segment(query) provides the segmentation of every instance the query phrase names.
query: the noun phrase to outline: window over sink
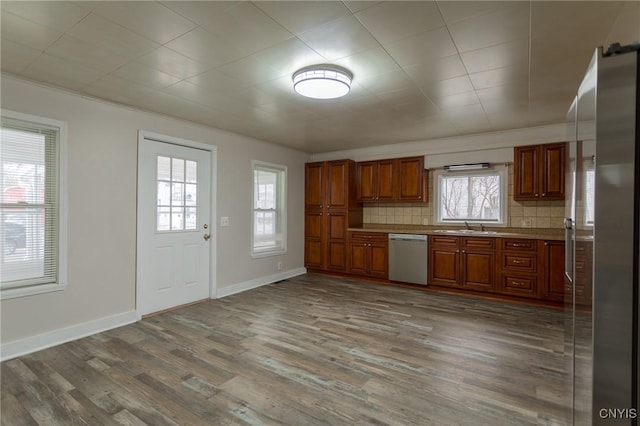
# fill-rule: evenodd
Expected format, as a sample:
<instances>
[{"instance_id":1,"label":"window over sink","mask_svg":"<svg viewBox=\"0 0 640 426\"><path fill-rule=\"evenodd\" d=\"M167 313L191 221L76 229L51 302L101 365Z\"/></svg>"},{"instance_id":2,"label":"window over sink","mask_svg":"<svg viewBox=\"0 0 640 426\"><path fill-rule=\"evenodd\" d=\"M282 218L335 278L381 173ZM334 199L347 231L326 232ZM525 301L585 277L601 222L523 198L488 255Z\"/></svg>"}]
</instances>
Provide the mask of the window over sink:
<instances>
[{"instance_id":1,"label":"window over sink","mask_svg":"<svg viewBox=\"0 0 640 426\"><path fill-rule=\"evenodd\" d=\"M466 171L448 171L440 170L434 172L435 181L434 196L436 211L436 221L440 224L462 224L466 221L471 224L486 224L500 226L507 226L507 198L508 176L506 166L495 166L489 169Z\"/></svg>"}]
</instances>

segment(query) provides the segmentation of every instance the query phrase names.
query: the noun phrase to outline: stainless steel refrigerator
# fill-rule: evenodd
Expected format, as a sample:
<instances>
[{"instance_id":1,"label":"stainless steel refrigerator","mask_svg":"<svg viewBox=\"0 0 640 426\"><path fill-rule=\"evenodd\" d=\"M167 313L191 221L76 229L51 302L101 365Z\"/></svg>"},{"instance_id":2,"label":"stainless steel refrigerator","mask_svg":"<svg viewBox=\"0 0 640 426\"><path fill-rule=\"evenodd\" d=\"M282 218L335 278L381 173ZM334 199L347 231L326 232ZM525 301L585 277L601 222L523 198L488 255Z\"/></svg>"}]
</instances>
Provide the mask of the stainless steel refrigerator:
<instances>
[{"instance_id":1,"label":"stainless steel refrigerator","mask_svg":"<svg viewBox=\"0 0 640 426\"><path fill-rule=\"evenodd\" d=\"M565 291L565 348L568 391L569 423L577 425L638 425L640 399L638 385L640 381L638 355L640 351L639 323L640 207L640 112L638 77L640 71L638 53L640 45L626 46L614 45L607 50L597 49L568 114L567 195L565 221L566 234Z\"/></svg>"}]
</instances>

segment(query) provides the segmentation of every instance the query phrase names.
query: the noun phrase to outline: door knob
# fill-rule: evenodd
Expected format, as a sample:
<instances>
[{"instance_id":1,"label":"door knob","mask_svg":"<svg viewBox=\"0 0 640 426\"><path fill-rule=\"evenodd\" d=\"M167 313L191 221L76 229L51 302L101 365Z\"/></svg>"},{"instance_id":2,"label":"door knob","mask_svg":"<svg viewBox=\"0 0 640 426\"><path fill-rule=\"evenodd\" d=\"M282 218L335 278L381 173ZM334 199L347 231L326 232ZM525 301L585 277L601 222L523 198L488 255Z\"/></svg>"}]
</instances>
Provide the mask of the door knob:
<instances>
[{"instance_id":1,"label":"door knob","mask_svg":"<svg viewBox=\"0 0 640 426\"><path fill-rule=\"evenodd\" d=\"M207 234L203 235L204 240L208 241L210 238L210 234Z\"/></svg>"}]
</instances>

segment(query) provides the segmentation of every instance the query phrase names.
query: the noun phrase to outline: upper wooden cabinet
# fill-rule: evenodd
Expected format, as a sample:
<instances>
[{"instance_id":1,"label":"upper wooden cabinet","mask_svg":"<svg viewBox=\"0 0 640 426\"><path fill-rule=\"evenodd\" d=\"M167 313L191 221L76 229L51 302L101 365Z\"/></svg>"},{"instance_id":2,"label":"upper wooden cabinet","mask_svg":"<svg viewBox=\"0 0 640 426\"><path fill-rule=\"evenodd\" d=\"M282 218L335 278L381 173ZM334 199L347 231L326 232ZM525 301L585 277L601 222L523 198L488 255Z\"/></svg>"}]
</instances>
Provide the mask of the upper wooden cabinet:
<instances>
[{"instance_id":1,"label":"upper wooden cabinet","mask_svg":"<svg viewBox=\"0 0 640 426\"><path fill-rule=\"evenodd\" d=\"M566 151L566 142L518 147L514 147L514 199L519 201L528 200L563 200L565 196L565 190L564 171Z\"/></svg>"},{"instance_id":2,"label":"upper wooden cabinet","mask_svg":"<svg viewBox=\"0 0 640 426\"><path fill-rule=\"evenodd\" d=\"M361 162L357 163L357 200L361 202L423 202L427 200L427 174L424 169L424 156Z\"/></svg>"},{"instance_id":3,"label":"upper wooden cabinet","mask_svg":"<svg viewBox=\"0 0 640 426\"><path fill-rule=\"evenodd\" d=\"M357 197L358 201L394 201L395 194L396 166L395 160L382 160L380 161L372 161L357 163Z\"/></svg>"},{"instance_id":4,"label":"upper wooden cabinet","mask_svg":"<svg viewBox=\"0 0 640 426\"><path fill-rule=\"evenodd\" d=\"M335 208L339 209L353 207L356 205L355 195L351 184L354 178L354 162L350 160L333 161L312 163L306 163L305 184L305 209L312 209Z\"/></svg>"}]
</instances>

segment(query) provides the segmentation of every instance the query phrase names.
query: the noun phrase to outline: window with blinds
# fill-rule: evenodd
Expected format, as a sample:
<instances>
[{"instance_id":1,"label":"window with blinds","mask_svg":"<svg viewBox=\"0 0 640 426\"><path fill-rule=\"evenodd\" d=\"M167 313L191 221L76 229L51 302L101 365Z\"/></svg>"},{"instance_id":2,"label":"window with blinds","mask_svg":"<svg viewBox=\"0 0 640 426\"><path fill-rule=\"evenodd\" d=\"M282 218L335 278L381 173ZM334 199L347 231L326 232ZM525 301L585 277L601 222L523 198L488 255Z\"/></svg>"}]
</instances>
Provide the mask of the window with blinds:
<instances>
[{"instance_id":1,"label":"window with blinds","mask_svg":"<svg viewBox=\"0 0 640 426\"><path fill-rule=\"evenodd\" d=\"M0 287L2 298L58 289L61 283L60 274L60 127L54 125L12 118L3 112L0 123L0 229L3 245L1 257Z\"/></svg>"},{"instance_id":2,"label":"window with blinds","mask_svg":"<svg viewBox=\"0 0 640 426\"><path fill-rule=\"evenodd\" d=\"M253 208L252 257L258 257L286 253L286 212L285 207L286 167L263 163L253 162Z\"/></svg>"}]
</instances>

